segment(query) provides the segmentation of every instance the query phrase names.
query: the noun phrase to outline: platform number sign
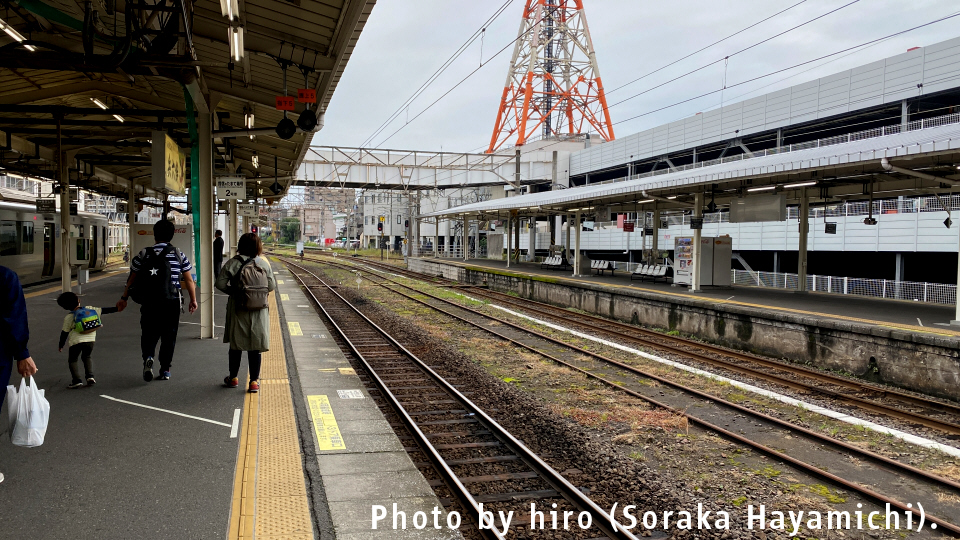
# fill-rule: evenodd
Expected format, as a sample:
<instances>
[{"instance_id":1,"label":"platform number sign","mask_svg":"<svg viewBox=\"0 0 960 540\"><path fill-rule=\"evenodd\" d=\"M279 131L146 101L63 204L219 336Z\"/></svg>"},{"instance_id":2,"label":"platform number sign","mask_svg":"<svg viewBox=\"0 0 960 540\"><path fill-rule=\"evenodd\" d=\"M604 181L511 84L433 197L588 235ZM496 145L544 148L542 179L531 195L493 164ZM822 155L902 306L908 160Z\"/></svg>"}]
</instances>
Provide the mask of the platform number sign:
<instances>
[{"instance_id":1,"label":"platform number sign","mask_svg":"<svg viewBox=\"0 0 960 540\"><path fill-rule=\"evenodd\" d=\"M246 183L244 179L240 178L218 178L216 184L217 198L227 200L238 200L246 197Z\"/></svg>"},{"instance_id":2,"label":"platform number sign","mask_svg":"<svg viewBox=\"0 0 960 540\"><path fill-rule=\"evenodd\" d=\"M36 201L36 212L39 214L52 214L56 212L56 200L51 198L47 199L38 198Z\"/></svg>"},{"instance_id":3,"label":"platform number sign","mask_svg":"<svg viewBox=\"0 0 960 540\"><path fill-rule=\"evenodd\" d=\"M295 111L295 98L291 96L276 96L276 109L282 111Z\"/></svg>"},{"instance_id":4,"label":"platform number sign","mask_svg":"<svg viewBox=\"0 0 960 540\"><path fill-rule=\"evenodd\" d=\"M316 103L316 89L297 89L297 100L301 103Z\"/></svg>"}]
</instances>

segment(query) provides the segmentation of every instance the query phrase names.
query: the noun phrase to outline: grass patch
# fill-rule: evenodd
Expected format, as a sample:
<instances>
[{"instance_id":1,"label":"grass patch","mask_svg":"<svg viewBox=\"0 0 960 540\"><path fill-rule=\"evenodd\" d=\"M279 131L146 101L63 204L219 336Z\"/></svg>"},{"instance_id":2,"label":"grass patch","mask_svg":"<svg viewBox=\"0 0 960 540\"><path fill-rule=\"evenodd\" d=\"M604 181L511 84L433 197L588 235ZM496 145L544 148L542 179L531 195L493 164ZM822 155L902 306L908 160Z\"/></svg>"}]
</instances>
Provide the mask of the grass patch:
<instances>
[{"instance_id":1,"label":"grass patch","mask_svg":"<svg viewBox=\"0 0 960 540\"><path fill-rule=\"evenodd\" d=\"M846 499L830 491L826 486L819 484L809 486L809 491L822 497L828 502L832 504L841 504L846 502Z\"/></svg>"}]
</instances>

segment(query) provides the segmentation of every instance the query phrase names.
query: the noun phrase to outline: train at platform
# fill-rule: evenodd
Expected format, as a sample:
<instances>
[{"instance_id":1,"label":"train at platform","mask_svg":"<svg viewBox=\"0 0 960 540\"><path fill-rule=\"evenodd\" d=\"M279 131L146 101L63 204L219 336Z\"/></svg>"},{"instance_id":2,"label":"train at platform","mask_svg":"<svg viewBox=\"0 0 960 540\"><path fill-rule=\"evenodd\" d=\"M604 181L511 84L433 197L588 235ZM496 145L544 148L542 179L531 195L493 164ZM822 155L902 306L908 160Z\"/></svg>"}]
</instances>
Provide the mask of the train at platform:
<instances>
[{"instance_id":1,"label":"train at platform","mask_svg":"<svg viewBox=\"0 0 960 540\"><path fill-rule=\"evenodd\" d=\"M16 271L23 286L60 279L62 261L60 225L60 210L50 213L37 213L35 204L16 201L0 200L0 264ZM108 221L104 215L78 211L78 215L72 216L68 238L85 239L89 241L77 243L76 249L83 249L89 261L81 266L92 271L99 271L105 268L109 251L107 243L108 233Z\"/></svg>"}]
</instances>

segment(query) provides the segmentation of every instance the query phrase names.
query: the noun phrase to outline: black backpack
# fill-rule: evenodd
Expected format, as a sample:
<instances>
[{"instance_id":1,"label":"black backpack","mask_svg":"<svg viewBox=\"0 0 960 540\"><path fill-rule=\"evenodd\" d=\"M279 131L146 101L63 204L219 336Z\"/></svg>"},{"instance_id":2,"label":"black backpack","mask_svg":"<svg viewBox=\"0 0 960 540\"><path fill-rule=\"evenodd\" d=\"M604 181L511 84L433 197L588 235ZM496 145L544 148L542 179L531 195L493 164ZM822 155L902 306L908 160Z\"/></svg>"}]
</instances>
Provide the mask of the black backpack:
<instances>
[{"instance_id":1,"label":"black backpack","mask_svg":"<svg viewBox=\"0 0 960 540\"><path fill-rule=\"evenodd\" d=\"M140 269L136 274L135 279L130 291L131 298L136 302L142 305L154 304L169 301L180 300L180 291L173 283L171 266L167 256L171 251L175 253L182 266L183 260L179 250L171 244L167 244L158 254L153 247L146 248L139 253Z\"/></svg>"}]
</instances>

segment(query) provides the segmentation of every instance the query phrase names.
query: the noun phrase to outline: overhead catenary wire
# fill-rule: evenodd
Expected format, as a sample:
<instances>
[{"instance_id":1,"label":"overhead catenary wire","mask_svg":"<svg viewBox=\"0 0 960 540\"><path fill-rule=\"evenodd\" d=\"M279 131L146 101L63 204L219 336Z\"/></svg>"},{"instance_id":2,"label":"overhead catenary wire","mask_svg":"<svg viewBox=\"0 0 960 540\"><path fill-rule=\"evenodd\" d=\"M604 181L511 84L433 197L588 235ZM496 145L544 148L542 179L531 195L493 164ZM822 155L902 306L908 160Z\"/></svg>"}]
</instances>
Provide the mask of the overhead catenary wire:
<instances>
[{"instance_id":1,"label":"overhead catenary wire","mask_svg":"<svg viewBox=\"0 0 960 540\"><path fill-rule=\"evenodd\" d=\"M887 39L954 18L958 16L960 11L902 31L897 32L831 53L824 55L761 75L711 91L645 112L613 123L619 124L639 118L698 99L721 92L726 88L733 88L759 80L828 58L842 54Z\"/></svg>"},{"instance_id":2,"label":"overhead catenary wire","mask_svg":"<svg viewBox=\"0 0 960 540\"><path fill-rule=\"evenodd\" d=\"M377 129L361 143L361 147L371 143L383 131L429 87L479 38L482 40L486 30L515 0L506 0L471 36L453 52L442 65L421 84L419 88L398 107ZM482 58L482 41L481 42L481 60Z\"/></svg>"},{"instance_id":3,"label":"overhead catenary wire","mask_svg":"<svg viewBox=\"0 0 960 540\"><path fill-rule=\"evenodd\" d=\"M677 81L721 62L727 61L732 57L750 50L770 41L830 15L859 2L861 0L853 0L848 3L780 32L723 57L686 72L671 79L609 105L609 108L612 108L669 84Z\"/></svg>"},{"instance_id":4,"label":"overhead catenary wire","mask_svg":"<svg viewBox=\"0 0 960 540\"><path fill-rule=\"evenodd\" d=\"M648 77L672 66L721 43L744 32L776 17L806 2L808 0L802 0L794 4L746 27L725 37L660 67L626 83L606 92L607 96Z\"/></svg>"}]
</instances>

